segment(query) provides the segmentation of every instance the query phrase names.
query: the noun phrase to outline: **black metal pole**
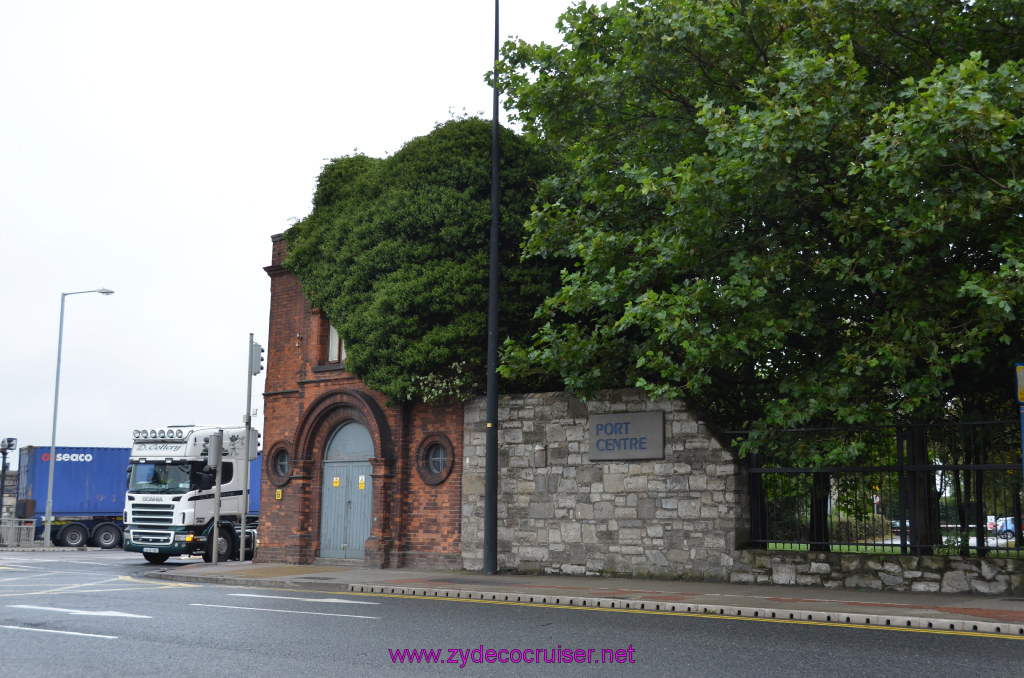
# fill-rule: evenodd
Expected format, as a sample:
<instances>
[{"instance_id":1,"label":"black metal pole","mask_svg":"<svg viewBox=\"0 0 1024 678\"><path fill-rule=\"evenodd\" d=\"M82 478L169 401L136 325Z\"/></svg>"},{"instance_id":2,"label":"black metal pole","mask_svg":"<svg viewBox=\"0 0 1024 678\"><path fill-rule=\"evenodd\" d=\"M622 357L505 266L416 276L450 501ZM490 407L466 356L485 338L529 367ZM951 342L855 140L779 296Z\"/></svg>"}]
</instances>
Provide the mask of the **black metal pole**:
<instances>
[{"instance_id":1,"label":"black metal pole","mask_svg":"<svg viewBox=\"0 0 1024 678\"><path fill-rule=\"evenodd\" d=\"M6 490L5 485L7 470L7 455L9 450L5 448L0 453L2 456L2 462L0 462L0 545L4 544L3 534L6 523L4 517L4 502Z\"/></svg>"},{"instance_id":2,"label":"black metal pole","mask_svg":"<svg viewBox=\"0 0 1024 678\"><path fill-rule=\"evenodd\" d=\"M499 215L499 162L500 154L498 113L499 101L497 74L499 51L499 0L495 0L494 63L492 87L493 86L491 201L491 222L490 235L487 379L485 489L483 574L493 574L497 573L497 544L498 436L497 421L498 415L497 342L499 313L498 294Z\"/></svg>"}]
</instances>

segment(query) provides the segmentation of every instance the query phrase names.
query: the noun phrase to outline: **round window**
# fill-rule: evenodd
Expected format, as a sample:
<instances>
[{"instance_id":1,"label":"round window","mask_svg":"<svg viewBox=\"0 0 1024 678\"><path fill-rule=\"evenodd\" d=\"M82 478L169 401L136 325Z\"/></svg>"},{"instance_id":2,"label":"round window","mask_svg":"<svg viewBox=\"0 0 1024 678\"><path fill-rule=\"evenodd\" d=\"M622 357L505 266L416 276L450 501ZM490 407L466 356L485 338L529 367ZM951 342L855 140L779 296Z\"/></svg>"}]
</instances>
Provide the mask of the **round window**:
<instances>
[{"instance_id":1,"label":"round window","mask_svg":"<svg viewBox=\"0 0 1024 678\"><path fill-rule=\"evenodd\" d=\"M445 468L447 457L447 453L442 445L435 443L429 447L426 453L426 465L429 472L435 474L442 474Z\"/></svg>"},{"instance_id":2,"label":"round window","mask_svg":"<svg viewBox=\"0 0 1024 678\"><path fill-rule=\"evenodd\" d=\"M282 447L274 450L271 454L268 461L268 476L272 483L276 485L284 485L290 478L292 473L292 469L290 453L287 448Z\"/></svg>"},{"instance_id":3,"label":"round window","mask_svg":"<svg viewBox=\"0 0 1024 678\"><path fill-rule=\"evenodd\" d=\"M447 437L442 434L431 434L421 442L416 457L416 468L422 480L429 485L437 485L443 482L451 472L454 465L454 454L452 446Z\"/></svg>"},{"instance_id":4,"label":"round window","mask_svg":"<svg viewBox=\"0 0 1024 678\"><path fill-rule=\"evenodd\" d=\"M277 475L284 477L288 476L290 473L290 456L287 450L281 450L274 456L274 470Z\"/></svg>"}]
</instances>

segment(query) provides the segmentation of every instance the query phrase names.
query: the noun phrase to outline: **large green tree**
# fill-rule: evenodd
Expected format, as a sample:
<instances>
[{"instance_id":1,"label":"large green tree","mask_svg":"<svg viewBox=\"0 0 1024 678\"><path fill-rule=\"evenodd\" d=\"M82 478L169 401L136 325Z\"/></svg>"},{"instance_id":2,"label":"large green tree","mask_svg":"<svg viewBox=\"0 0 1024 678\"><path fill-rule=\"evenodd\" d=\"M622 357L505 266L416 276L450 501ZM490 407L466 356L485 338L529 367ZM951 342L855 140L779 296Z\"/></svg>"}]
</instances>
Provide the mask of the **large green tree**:
<instances>
[{"instance_id":1,"label":"large green tree","mask_svg":"<svg viewBox=\"0 0 1024 678\"><path fill-rule=\"evenodd\" d=\"M548 185L561 197L538 208L529 225L528 255L571 257L560 288L537 313L540 329L530 341L510 344L506 374L555 373L570 390L583 393L605 386L640 385L655 397L690 397L729 427L764 428L938 419L956 411L985 415L1005 413L1013 403L1013 361L1024 357L1024 128L1024 0L621 0L612 6L579 4L561 16L562 45L506 43L501 84L527 131L562 149L572 166Z\"/></svg>"},{"instance_id":2,"label":"large green tree","mask_svg":"<svg viewBox=\"0 0 1024 678\"><path fill-rule=\"evenodd\" d=\"M450 121L407 143L399 152L382 160L359 155L333 159L318 178L311 214L286 231L288 254L285 264L296 273L311 304L321 309L346 342L346 368L394 402L468 397L480 392L485 382L491 201L491 123L472 118ZM557 288L558 268L540 259L519 266L524 227L539 181L554 169L553 157L504 128L500 132L501 152L500 249L502 337L522 338L528 335L530 319L541 300Z\"/></svg>"}]
</instances>

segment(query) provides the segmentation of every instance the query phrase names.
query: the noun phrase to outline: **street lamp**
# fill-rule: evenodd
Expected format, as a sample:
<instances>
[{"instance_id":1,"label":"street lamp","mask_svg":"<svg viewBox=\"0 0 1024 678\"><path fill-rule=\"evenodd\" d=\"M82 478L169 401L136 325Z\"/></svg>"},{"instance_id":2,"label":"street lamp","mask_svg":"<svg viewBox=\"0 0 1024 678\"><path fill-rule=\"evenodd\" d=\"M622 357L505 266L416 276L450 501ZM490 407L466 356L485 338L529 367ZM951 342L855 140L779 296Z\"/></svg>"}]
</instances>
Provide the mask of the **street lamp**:
<instances>
[{"instance_id":1,"label":"street lamp","mask_svg":"<svg viewBox=\"0 0 1024 678\"><path fill-rule=\"evenodd\" d=\"M492 81L493 104L492 123L491 219L489 253L488 331L487 352L486 409L487 426L485 444L484 528L482 573L487 574L497 574L498 452L498 369L499 294L500 184L499 103L498 74L499 44L499 0L495 0L494 19L494 71Z\"/></svg>"},{"instance_id":2,"label":"street lamp","mask_svg":"<svg viewBox=\"0 0 1024 678\"><path fill-rule=\"evenodd\" d=\"M61 360L62 338L64 319L65 297L75 294L98 293L105 295L112 295L114 291L104 288L66 293L62 292L59 329L53 416L49 465L46 508L45 513L45 526L43 536L43 544L48 545L51 539L52 515L52 504L53 484L56 452L55 448Z\"/></svg>"},{"instance_id":3,"label":"street lamp","mask_svg":"<svg viewBox=\"0 0 1024 678\"><path fill-rule=\"evenodd\" d=\"M17 445L17 438L4 438L0 440L0 456L2 456L2 461L0 461L0 545L4 545L4 529L6 525L4 517L4 505L6 494L5 484L7 472L7 458L8 452L16 449Z\"/></svg>"}]
</instances>

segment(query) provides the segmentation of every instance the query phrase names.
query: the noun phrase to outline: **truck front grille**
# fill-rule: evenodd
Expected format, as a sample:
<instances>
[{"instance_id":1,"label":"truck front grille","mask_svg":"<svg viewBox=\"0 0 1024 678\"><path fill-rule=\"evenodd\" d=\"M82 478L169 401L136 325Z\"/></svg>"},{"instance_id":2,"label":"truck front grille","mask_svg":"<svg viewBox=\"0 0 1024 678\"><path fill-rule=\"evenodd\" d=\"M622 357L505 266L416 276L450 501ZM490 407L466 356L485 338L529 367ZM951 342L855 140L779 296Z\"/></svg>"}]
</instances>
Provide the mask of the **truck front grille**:
<instances>
[{"instance_id":1,"label":"truck front grille","mask_svg":"<svg viewBox=\"0 0 1024 678\"><path fill-rule=\"evenodd\" d=\"M131 532L131 539L133 543L138 544L161 546L171 545L174 536L172 532L156 531L148 531L133 529Z\"/></svg>"},{"instance_id":2,"label":"truck front grille","mask_svg":"<svg viewBox=\"0 0 1024 678\"><path fill-rule=\"evenodd\" d=\"M134 524L149 525L171 525L173 521L174 505L170 504L134 503L130 507L131 513L129 522Z\"/></svg>"}]
</instances>

